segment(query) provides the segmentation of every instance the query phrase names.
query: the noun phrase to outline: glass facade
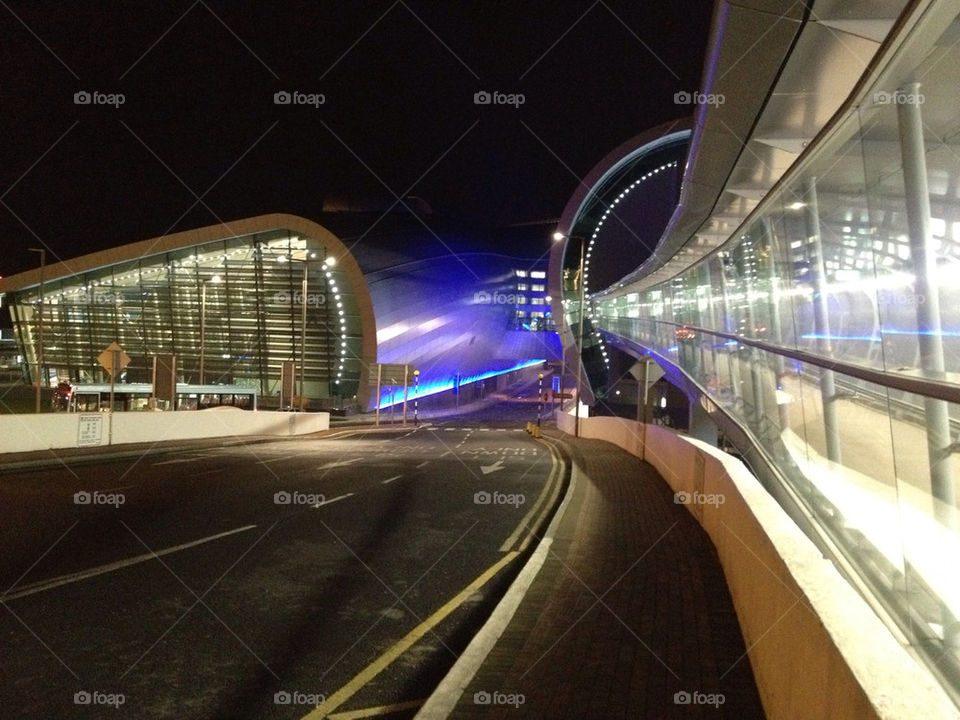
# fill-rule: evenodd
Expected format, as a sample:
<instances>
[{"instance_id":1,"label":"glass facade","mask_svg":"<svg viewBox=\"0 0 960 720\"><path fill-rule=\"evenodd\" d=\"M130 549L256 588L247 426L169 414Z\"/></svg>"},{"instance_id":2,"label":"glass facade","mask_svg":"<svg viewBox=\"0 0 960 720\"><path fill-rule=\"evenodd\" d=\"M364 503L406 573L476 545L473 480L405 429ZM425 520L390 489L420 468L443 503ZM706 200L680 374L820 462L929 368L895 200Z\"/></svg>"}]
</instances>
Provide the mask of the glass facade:
<instances>
[{"instance_id":1,"label":"glass facade","mask_svg":"<svg viewBox=\"0 0 960 720\"><path fill-rule=\"evenodd\" d=\"M279 229L250 235L220 239L48 280L39 285L8 293L3 300L9 305L31 383L39 366L39 333L43 329L43 361L41 373L44 386L63 381L93 383L109 380L96 358L112 341L120 344L132 361L118 380L122 382L150 382L153 356L172 353L177 358L179 382L198 384L229 384L254 388L264 397L276 396L283 361L303 365L305 398L350 398L357 394L361 368L361 335L356 296L341 269L325 262L327 248L319 241L288 230Z\"/></svg>"},{"instance_id":2,"label":"glass facade","mask_svg":"<svg viewBox=\"0 0 960 720\"><path fill-rule=\"evenodd\" d=\"M857 585L882 605L956 698L960 696L960 575L953 564L960 555L960 521L955 490L960 468L960 276L960 49L960 19L942 6L920 19L857 95L858 103L845 110L724 245L681 274L655 285L636 284L593 297L589 319L610 341L625 347L649 349L690 376L709 399L745 428L778 471L785 485L857 575Z\"/></svg>"}]
</instances>

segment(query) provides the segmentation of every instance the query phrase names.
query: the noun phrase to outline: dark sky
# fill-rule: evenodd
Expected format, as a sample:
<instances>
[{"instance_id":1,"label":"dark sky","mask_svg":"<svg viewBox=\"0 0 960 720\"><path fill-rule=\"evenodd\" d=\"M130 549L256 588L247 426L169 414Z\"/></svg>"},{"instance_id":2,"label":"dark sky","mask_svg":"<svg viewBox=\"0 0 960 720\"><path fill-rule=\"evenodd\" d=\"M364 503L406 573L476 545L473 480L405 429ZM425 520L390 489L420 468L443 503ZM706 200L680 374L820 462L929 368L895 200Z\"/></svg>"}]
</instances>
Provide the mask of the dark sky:
<instances>
[{"instance_id":1,"label":"dark sky","mask_svg":"<svg viewBox=\"0 0 960 720\"><path fill-rule=\"evenodd\" d=\"M46 245L51 261L171 232L278 210L315 217L328 194L416 195L429 201L437 212L495 225L557 217L582 176L608 151L646 128L690 113L690 107L674 105L673 93L698 87L712 4L706 0L551 1L243 2L80 2L7 0L0 5L0 233L0 276L35 266L38 257L26 248ZM274 104L274 93L284 90L325 96L321 106ZM523 93L522 106L474 104L475 92ZM121 106L74 104L79 91L124 95Z\"/></svg>"}]
</instances>

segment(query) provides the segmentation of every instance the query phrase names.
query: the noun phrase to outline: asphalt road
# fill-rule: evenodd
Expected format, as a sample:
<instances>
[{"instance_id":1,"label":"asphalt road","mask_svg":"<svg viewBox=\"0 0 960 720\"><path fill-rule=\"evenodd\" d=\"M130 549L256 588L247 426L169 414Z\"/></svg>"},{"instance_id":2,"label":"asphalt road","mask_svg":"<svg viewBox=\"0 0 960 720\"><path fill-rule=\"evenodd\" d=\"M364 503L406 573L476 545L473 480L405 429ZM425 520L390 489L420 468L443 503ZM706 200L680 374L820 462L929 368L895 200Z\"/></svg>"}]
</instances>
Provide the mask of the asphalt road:
<instances>
[{"instance_id":1,"label":"asphalt road","mask_svg":"<svg viewBox=\"0 0 960 720\"><path fill-rule=\"evenodd\" d=\"M389 717L409 717L445 673L501 595L523 558L516 553L531 541L528 528L553 508L563 472L548 443L535 441L518 428L536 415L536 399L525 395L468 415L411 429L345 431L326 439L305 438L33 470L0 477L0 506L5 509L0 535L0 715L5 718L302 718L319 704L315 717L390 704L407 709Z\"/></svg>"}]
</instances>

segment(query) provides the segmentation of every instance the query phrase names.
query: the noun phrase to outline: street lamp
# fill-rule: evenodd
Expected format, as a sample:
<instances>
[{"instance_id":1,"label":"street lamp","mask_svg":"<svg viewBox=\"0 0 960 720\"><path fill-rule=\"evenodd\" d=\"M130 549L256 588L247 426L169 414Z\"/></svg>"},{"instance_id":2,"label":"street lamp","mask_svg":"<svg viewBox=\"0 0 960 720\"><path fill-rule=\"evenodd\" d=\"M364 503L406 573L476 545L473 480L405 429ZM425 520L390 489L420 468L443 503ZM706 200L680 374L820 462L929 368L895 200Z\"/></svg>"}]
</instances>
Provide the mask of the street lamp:
<instances>
[{"instance_id":1,"label":"street lamp","mask_svg":"<svg viewBox=\"0 0 960 720\"><path fill-rule=\"evenodd\" d=\"M35 413L40 413L41 405L41 377L43 373L44 359L44 323L43 319L44 303L44 283L46 251L44 248L29 248L29 251L40 253L39 305L38 312L38 334L36 355L37 357L37 366L35 376Z\"/></svg>"},{"instance_id":2,"label":"street lamp","mask_svg":"<svg viewBox=\"0 0 960 720\"><path fill-rule=\"evenodd\" d=\"M585 287L584 278L586 237L579 235L572 235L568 237L558 231L553 234L554 241L573 240L578 240L580 245L578 282L579 286L579 311L578 334L574 344L577 350L578 366L576 381L575 426L575 437L580 437L580 409L582 385L582 378L584 373L583 362L583 349L585 305Z\"/></svg>"},{"instance_id":3,"label":"street lamp","mask_svg":"<svg viewBox=\"0 0 960 720\"><path fill-rule=\"evenodd\" d=\"M218 284L222 282L219 275L215 274L210 279L202 281L201 290L201 313L200 336L199 385L205 384L205 371L204 367L205 361L205 338L206 316L206 292L208 283Z\"/></svg>"}]
</instances>

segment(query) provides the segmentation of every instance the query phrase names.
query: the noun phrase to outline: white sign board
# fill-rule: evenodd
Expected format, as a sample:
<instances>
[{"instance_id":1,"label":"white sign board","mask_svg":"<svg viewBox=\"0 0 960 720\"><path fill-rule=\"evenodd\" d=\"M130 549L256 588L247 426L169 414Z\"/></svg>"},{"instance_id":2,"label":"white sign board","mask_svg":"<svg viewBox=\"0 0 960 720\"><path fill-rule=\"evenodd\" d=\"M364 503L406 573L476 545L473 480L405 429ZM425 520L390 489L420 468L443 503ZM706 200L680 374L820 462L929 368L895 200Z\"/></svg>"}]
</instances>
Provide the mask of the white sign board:
<instances>
[{"instance_id":1,"label":"white sign board","mask_svg":"<svg viewBox=\"0 0 960 720\"><path fill-rule=\"evenodd\" d=\"M103 416L100 414L79 414L77 446L80 447L102 445L103 437Z\"/></svg>"}]
</instances>

